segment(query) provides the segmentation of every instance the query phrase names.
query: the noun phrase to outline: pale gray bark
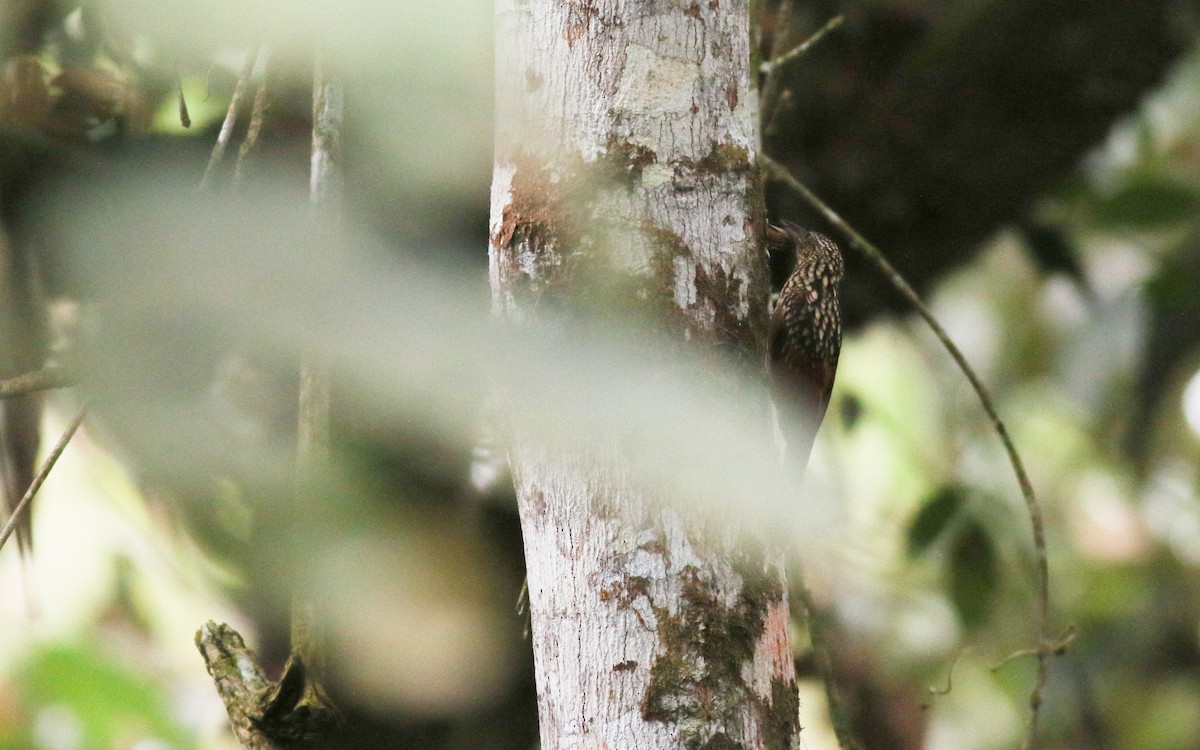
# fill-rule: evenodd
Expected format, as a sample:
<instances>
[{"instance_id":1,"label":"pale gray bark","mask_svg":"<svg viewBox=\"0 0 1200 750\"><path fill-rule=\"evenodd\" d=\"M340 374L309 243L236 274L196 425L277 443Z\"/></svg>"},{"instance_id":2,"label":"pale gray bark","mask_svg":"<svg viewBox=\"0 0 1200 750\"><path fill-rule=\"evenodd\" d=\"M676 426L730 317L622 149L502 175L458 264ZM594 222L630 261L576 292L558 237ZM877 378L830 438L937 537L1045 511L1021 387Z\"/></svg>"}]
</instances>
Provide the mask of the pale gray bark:
<instances>
[{"instance_id":1,"label":"pale gray bark","mask_svg":"<svg viewBox=\"0 0 1200 750\"><path fill-rule=\"evenodd\" d=\"M757 173L756 98L749 84L748 0L714 0L710 2L497 0L497 131L490 250L494 310L511 322L539 318L546 309L644 308L654 313L666 337L694 349L742 352L748 362L762 361L769 287L765 256L759 246L763 204ZM528 431L512 436L511 456L525 540L543 748L790 748L798 745L797 703L782 556L749 540L739 525L700 516L683 498L663 497L633 473L616 435L597 435L588 447L545 446Z\"/></svg>"}]
</instances>

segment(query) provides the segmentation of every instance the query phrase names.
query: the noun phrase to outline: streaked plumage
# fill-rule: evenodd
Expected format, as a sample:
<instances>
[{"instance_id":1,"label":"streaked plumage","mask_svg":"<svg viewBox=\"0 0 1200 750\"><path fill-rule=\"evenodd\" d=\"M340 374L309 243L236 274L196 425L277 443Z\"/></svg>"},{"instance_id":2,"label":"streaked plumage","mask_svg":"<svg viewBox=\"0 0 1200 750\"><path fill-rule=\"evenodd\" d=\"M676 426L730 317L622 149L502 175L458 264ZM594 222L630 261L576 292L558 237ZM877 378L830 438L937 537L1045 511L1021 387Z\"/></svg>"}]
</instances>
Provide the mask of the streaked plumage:
<instances>
[{"instance_id":1,"label":"streaked plumage","mask_svg":"<svg viewBox=\"0 0 1200 750\"><path fill-rule=\"evenodd\" d=\"M780 429L786 442L786 456L792 465L802 467L806 464L816 434L828 405L840 353L841 341L841 319L838 298L838 287L844 272L843 259L837 246L824 236L785 222L781 226L768 226L767 241L771 247L794 251L797 264L780 293L770 319L769 334L770 372Z\"/></svg>"}]
</instances>

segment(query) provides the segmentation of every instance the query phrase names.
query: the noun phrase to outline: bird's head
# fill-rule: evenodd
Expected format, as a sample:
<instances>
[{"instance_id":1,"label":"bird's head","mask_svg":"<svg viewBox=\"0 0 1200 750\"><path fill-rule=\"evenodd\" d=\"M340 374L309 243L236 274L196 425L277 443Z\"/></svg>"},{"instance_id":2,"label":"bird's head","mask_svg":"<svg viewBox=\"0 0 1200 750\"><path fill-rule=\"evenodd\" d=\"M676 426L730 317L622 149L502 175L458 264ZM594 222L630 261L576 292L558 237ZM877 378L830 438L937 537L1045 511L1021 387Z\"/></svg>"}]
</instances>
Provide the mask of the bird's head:
<instances>
[{"instance_id":1,"label":"bird's head","mask_svg":"<svg viewBox=\"0 0 1200 750\"><path fill-rule=\"evenodd\" d=\"M795 270L805 278L827 289L837 287L844 275L844 264L842 255L836 244L824 235L804 229L793 223L784 221L779 225L769 225L767 231L767 241L770 246L789 250L795 254L796 265Z\"/></svg>"}]
</instances>

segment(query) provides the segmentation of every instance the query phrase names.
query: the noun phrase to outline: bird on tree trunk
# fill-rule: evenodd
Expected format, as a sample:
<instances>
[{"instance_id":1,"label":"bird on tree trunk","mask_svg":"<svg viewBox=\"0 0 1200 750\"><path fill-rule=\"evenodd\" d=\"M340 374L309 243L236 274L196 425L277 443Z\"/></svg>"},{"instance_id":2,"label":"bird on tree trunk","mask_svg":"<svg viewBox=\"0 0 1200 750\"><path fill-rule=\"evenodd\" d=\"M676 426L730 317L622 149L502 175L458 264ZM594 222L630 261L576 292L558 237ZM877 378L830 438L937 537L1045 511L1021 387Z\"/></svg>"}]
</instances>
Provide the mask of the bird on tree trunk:
<instances>
[{"instance_id":1,"label":"bird on tree trunk","mask_svg":"<svg viewBox=\"0 0 1200 750\"><path fill-rule=\"evenodd\" d=\"M770 248L795 253L795 267L778 296L769 323L769 367L779 429L785 443L783 451L787 463L801 471L805 467L818 429L828 406L841 348L841 317L838 296L838 287L844 272L842 256L836 244L826 237L787 222L768 226L766 237Z\"/></svg>"}]
</instances>

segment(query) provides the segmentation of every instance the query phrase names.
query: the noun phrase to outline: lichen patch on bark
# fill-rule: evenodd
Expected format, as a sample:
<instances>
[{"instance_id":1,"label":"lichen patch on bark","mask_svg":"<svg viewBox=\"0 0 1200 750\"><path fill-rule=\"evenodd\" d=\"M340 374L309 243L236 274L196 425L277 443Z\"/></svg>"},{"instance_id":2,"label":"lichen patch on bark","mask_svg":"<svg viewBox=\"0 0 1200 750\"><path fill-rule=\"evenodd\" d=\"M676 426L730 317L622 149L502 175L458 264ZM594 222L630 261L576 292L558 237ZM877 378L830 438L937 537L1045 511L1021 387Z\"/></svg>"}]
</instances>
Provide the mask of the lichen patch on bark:
<instances>
[{"instance_id":1,"label":"lichen patch on bark","mask_svg":"<svg viewBox=\"0 0 1200 750\"><path fill-rule=\"evenodd\" d=\"M774 702L760 697L746 679L755 656L756 645L763 632L769 607L783 598L780 581L762 565L746 559L738 571L743 576L741 589L732 604L721 601L714 586L694 566L687 566L679 572L682 590L677 612L650 603L658 622L659 648L650 667L650 680L642 702L643 718L649 721L669 722L679 727L689 748L710 747L714 737L709 735L713 726L728 726L747 703L762 704L767 713L774 709Z\"/></svg>"}]
</instances>

